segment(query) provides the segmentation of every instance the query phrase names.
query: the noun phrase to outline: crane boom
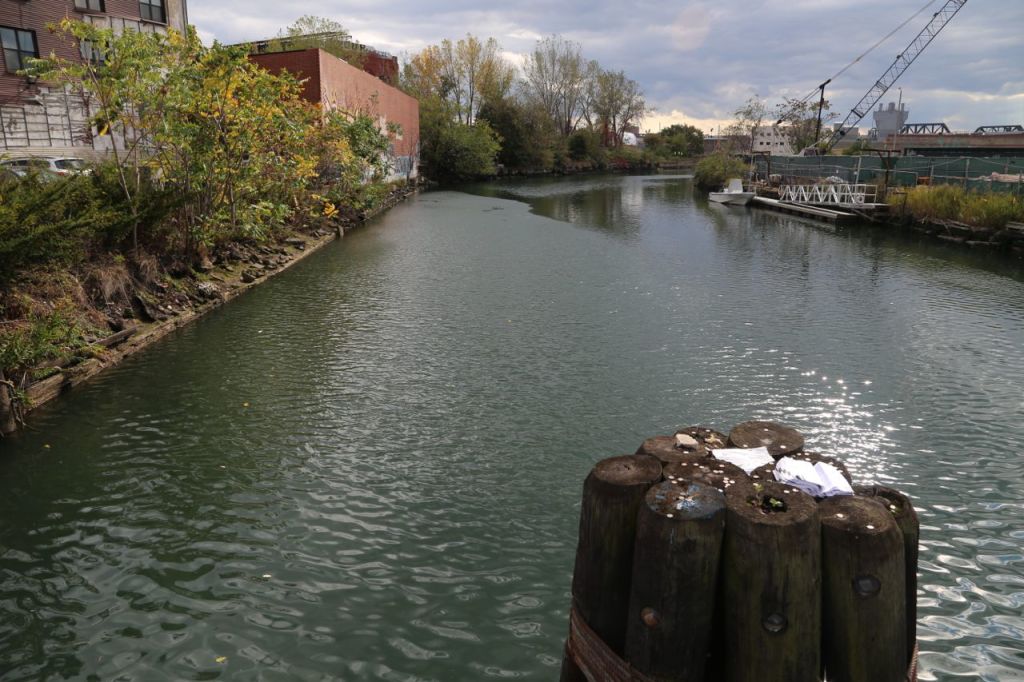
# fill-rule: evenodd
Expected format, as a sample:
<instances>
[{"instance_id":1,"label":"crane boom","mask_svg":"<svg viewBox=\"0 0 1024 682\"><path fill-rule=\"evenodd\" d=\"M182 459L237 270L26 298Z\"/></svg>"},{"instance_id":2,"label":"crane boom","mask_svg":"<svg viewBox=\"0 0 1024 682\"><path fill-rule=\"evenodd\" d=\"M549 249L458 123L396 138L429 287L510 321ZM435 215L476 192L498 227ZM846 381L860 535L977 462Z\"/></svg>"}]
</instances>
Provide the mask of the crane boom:
<instances>
[{"instance_id":1,"label":"crane boom","mask_svg":"<svg viewBox=\"0 0 1024 682\"><path fill-rule=\"evenodd\" d=\"M947 0L942 8L935 13L926 27L915 37L904 51L896 57L889 69L878 79L874 85L854 107L833 135L829 138L824 147L824 154L832 149L845 135L848 130L866 116L868 112L873 110L875 105L942 30L964 6L968 0Z\"/></svg>"}]
</instances>

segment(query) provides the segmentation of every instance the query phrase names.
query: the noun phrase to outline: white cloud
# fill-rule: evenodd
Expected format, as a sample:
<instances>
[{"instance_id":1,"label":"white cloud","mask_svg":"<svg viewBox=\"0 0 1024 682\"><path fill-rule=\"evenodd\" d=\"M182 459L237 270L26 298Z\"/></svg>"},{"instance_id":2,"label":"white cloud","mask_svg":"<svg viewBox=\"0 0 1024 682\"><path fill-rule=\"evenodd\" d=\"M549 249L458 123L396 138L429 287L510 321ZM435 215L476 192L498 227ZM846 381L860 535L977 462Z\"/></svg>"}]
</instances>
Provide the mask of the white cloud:
<instances>
[{"instance_id":1,"label":"white cloud","mask_svg":"<svg viewBox=\"0 0 1024 682\"><path fill-rule=\"evenodd\" d=\"M412 52L446 37L457 39L469 32L481 37L494 36L511 55L528 53L538 38L556 33L580 42L587 57L596 59L606 68L624 71L643 86L649 104L669 114L717 125L754 92L774 103L786 96L802 97L925 4L925 0L679 0L670 3L641 0L631 3L585 0L520 0L513 4L470 3L466 0L393 0L385 4L375 0L291 0L190 0L190 17L204 37L236 42L270 36L303 14L323 15L344 23L358 40L396 54ZM1024 46L1018 35L1024 23L1024 3L1019 0L990 0L968 4L899 82L914 121L929 121L955 116L969 126L993 122L1024 123L1024 106L1019 99ZM927 12L829 86L828 96L844 116L928 19Z\"/></svg>"},{"instance_id":2,"label":"white cloud","mask_svg":"<svg viewBox=\"0 0 1024 682\"><path fill-rule=\"evenodd\" d=\"M676 49L683 52L697 50L703 46L712 29L712 9L705 3L691 3L681 11L668 29Z\"/></svg>"}]
</instances>

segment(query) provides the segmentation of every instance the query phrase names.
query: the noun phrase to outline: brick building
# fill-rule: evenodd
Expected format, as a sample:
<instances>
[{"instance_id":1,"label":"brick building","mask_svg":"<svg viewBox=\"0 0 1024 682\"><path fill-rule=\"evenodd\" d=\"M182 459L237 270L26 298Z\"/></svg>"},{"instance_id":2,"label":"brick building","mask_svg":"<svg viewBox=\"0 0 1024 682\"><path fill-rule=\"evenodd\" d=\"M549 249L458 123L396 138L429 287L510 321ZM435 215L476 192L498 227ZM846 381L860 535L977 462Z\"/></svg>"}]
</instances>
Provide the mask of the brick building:
<instances>
[{"instance_id":1,"label":"brick building","mask_svg":"<svg viewBox=\"0 0 1024 682\"><path fill-rule=\"evenodd\" d=\"M385 82L374 74L355 67L320 48L251 54L250 59L272 73L288 72L303 80L303 97L328 111L337 109L366 114L376 119L381 130L386 130L389 124L398 124L400 131L393 139L391 154L391 179L412 178L418 176L419 154L419 106L417 100Z\"/></svg>"},{"instance_id":2,"label":"brick building","mask_svg":"<svg viewBox=\"0 0 1024 682\"><path fill-rule=\"evenodd\" d=\"M168 27L184 32L187 23L187 0L0 0L0 43L3 49L3 66L0 70L0 154L15 156L38 155L81 155L104 150L110 139L95 136L90 129L87 103L78 96L16 74L30 58L45 56L54 53L65 58L84 58L80 50L49 31L47 24L60 22L66 17L120 30L129 29L147 32L163 31Z\"/></svg>"}]
</instances>

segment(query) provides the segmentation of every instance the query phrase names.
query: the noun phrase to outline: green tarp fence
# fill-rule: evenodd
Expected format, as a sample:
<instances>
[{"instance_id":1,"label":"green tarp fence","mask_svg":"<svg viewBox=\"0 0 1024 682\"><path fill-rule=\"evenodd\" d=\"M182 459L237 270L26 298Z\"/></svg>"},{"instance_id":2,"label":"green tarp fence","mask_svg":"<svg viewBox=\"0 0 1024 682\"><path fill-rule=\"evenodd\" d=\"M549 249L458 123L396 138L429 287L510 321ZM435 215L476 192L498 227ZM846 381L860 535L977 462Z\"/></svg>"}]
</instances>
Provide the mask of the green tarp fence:
<instances>
[{"instance_id":1,"label":"green tarp fence","mask_svg":"<svg viewBox=\"0 0 1024 682\"><path fill-rule=\"evenodd\" d=\"M886 176L885 164L890 164L888 186L915 186L919 184L955 184L971 190L1009 192L1024 195L1024 158L994 157L893 157L888 159L877 156L822 156L818 157L774 156L770 160L771 174L782 176L783 183L801 183L828 178L836 178L853 183L884 183ZM760 177L764 177L768 169L768 158L757 155L753 161Z\"/></svg>"}]
</instances>

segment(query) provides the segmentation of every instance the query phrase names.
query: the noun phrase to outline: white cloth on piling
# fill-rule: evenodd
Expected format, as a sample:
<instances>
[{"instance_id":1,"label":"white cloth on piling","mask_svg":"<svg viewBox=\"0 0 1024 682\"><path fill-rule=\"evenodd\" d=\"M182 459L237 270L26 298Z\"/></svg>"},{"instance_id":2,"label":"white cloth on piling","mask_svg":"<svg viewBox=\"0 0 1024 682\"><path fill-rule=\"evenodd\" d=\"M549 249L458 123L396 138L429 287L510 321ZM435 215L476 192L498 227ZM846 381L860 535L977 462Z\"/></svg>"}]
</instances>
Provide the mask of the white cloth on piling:
<instances>
[{"instance_id":1,"label":"white cloth on piling","mask_svg":"<svg viewBox=\"0 0 1024 682\"><path fill-rule=\"evenodd\" d=\"M758 468L766 464L770 464L775 461L768 451L766 447L759 447L755 448L739 448L713 449L712 454L714 458L733 464L739 467L749 474Z\"/></svg>"}]
</instances>

